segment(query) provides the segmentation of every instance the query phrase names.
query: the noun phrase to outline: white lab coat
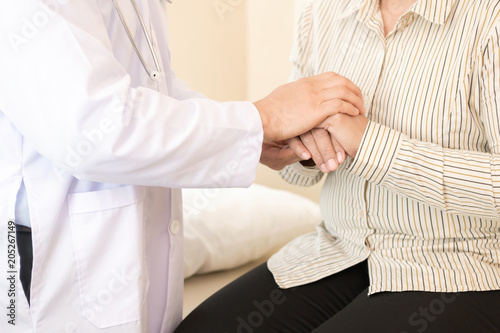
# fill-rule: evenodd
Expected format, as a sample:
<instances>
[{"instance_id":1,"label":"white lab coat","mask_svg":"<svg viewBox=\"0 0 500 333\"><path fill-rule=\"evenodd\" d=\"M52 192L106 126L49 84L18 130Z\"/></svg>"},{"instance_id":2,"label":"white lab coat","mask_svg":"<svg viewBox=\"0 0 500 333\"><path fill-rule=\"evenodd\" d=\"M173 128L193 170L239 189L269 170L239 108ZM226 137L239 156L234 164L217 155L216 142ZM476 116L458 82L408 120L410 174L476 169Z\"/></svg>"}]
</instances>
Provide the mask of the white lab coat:
<instances>
[{"instance_id":1,"label":"white lab coat","mask_svg":"<svg viewBox=\"0 0 500 333\"><path fill-rule=\"evenodd\" d=\"M156 82L149 78L135 53L110 0L24 0L1 2L0 7L0 246L3 252L0 279L0 332L172 332L181 319L183 279L181 193L173 188L190 187L224 187L249 186L253 180L261 151L262 127L258 113L250 102L217 103L187 90L172 74L166 36L165 2L157 0L137 0L146 24L150 29L164 75ZM14 219L16 195L23 179L26 187L33 235L34 258L30 309L17 279L15 301L15 326L8 324L9 282L6 278L8 219ZM154 68L152 57L129 0L120 0L127 21L146 61Z\"/></svg>"}]
</instances>

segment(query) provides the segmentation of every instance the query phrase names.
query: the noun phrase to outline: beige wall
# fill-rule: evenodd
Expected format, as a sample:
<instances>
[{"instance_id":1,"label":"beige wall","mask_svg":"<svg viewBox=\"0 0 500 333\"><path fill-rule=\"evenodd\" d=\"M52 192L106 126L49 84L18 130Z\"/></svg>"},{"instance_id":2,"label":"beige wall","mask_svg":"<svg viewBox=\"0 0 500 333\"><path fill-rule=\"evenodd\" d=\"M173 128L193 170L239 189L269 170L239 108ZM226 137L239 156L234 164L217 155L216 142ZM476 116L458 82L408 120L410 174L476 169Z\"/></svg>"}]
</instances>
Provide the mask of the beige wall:
<instances>
[{"instance_id":1,"label":"beige wall","mask_svg":"<svg viewBox=\"0 0 500 333\"><path fill-rule=\"evenodd\" d=\"M177 75L187 81L193 89L201 91L209 97L220 101L231 100L242 100L246 98L247 83L246 20L246 12L244 2L237 6L231 6L232 12L225 12L221 19L218 11L214 8L212 0L174 0L168 7L170 46L172 53L172 65Z\"/></svg>"},{"instance_id":2,"label":"beige wall","mask_svg":"<svg viewBox=\"0 0 500 333\"><path fill-rule=\"evenodd\" d=\"M275 87L288 81L290 70L289 55L293 39L293 34L295 18L293 1L287 0L247 0L247 33L248 77L247 98L250 100L256 100L265 96Z\"/></svg>"},{"instance_id":3,"label":"beige wall","mask_svg":"<svg viewBox=\"0 0 500 333\"><path fill-rule=\"evenodd\" d=\"M186 80L192 88L201 91L211 98L218 100L247 100L254 101L263 97L278 85L287 82L290 70L288 57L292 46L294 25L300 8L307 0L216 0L175 0L169 7L169 20L172 56L172 64L178 76ZM260 165L255 182L269 186L289 190L306 196L318 201L321 184L307 189L286 184L274 171Z\"/></svg>"}]
</instances>

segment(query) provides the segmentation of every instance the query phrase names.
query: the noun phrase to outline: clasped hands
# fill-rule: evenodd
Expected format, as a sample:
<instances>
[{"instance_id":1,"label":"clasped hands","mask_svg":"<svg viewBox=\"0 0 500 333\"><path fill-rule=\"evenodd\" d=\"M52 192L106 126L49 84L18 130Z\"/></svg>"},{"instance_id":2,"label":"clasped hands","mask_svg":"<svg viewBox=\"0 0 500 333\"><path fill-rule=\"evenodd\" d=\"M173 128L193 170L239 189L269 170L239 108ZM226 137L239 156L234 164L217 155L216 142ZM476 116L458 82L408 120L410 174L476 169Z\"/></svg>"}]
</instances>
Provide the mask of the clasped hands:
<instances>
[{"instance_id":1,"label":"clasped hands","mask_svg":"<svg viewBox=\"0 0 500 333\"><path fill-rule=\"evenodd\" d=\"M336 170L340 164L344 162L347 156L355 158L368 123L361 90L348 79L334 73L326 73L296 81L280 87L274 91L267 97L255 104L261 115L264 128L264 142L260 162L275 170L280 170L287 165L300 161L304 166L311 166L315 164L325 173ZM264 113L265 107L271 107L271 122ZM266 137L266 128L268 134L270 129L275 133Z\"/></svg>"},{"instance_id":2,"label":"clasped hands","mask_svg":"<svg viewBox=\"0 0 500 333\"><path fill-rule=\"evenodd\" d=\"M368 123L368 119L362 114L353 116L340 113L326 119L319 127L292 139L288 140L288 147L294 152L297 157L301 156L303 161L301 163L305 166L310 166L317 165L322 172L328 173L337 169L339 165L345 161L347 156L355 158ZM310 159L306 159L310 154Z\"/></svg>"}]
</instances>

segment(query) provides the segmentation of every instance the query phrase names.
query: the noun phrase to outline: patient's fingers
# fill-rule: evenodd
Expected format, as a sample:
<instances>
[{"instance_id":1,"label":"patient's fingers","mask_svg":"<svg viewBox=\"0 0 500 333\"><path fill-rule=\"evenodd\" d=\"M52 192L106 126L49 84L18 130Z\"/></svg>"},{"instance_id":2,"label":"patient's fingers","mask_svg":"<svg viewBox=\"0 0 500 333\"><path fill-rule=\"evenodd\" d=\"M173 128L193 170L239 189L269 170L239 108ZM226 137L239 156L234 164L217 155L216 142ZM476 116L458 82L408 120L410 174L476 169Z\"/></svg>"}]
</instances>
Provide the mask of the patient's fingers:
<instances>
[{"instance_id":1,"label":"patient's fingers","mask_svg":"<svg viewBox=\"0 0 500 333\"><path fill-rule=\"evenodd\" d=\"M345 151L345 150L340 144L334 136L333 134L330 134L330 137L334 148L337 153L337 160L340 166L345 160L347 156L347 154Z\"/></svg>"},{"instance_id":2,"label":"patient's fingers","mask_svg":"<svg viewBox=\"0 0 500 333\"><path fill-rule=\"evenodd\" d=\"M322 172L327 173L331 171L335 171L341 163L345 161L346 157L346 153L344 149L335 138L334 136L324 129L313 129L313 130L302 135L298 138L295 138L288 140L289 147L294 151L296 155L301 157L305 160L312 159Z\"/></svg>"},{"instance_id":3,"label":"patient's fingers","mask_svg":"<svg viewBox=\"0 0 500 333\"><path fill-rule=\"evenodd\" d=\"M330 133L325 130L321 129L313 129L311 132L314 138L316 144L321 155L323 161L326 167L325 171L335 171L337 168L339 163L338 162L337 153L330 136Z\"/></svg>"},{"instance_id":4,"label":"patient's fingers","mask_svg":"<svg viewBox=\"0 0 500 333\"><path fill-rule=\"evenodd\" d=\"M300 136L301 141L311 154L314 162L319 167L322 172L327 173L336 170L338 166L337 155L332 142L330 136L328 132L322 129L315 129Z\"/></svg>"},{"instance_id":5,"label":"patient's fingers","mask_svg":"<svg viewBox=\"0 0 500 333\"><path fill-rule=\"evenodd\" d=\"M321 171L326 172L329 170L325 167L325 163L319 150L317 146L314 138L311 132L307 132L307 133L300 135L300 139L304 146L307 148L311 155L311 157L315 164L319 167Z\"/></svg>"},{"instance_id":6,"label":"patient's fingers","mask_svg":"<svg viewBox=\"0 0 500 333\"><path fill-rule=\"evenodd\" d=\"M308 160L311 159L311 154L298 137L294 137L296 138L289 139L288 142L288 146L293 150L296 155L300 157L304 160Z\"/></svg>"}]
</instances>

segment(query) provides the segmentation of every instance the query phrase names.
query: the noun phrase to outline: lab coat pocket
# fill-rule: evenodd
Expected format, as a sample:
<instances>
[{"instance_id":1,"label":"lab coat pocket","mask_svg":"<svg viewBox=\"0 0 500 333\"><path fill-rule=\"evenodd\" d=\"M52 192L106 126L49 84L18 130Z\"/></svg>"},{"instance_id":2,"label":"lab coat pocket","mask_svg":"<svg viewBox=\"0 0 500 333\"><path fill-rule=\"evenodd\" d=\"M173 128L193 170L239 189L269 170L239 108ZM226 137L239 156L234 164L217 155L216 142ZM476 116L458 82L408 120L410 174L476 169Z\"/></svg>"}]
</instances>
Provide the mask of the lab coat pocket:
<instances>
[{"instance_id":1,"label":"lab coat pocket","mask_svg":"<svg viewBox=\"0 0 500 333\"><path fill-rule=\"evenodd\" d=\"M145 303L146 281L143 268L144 262L143 258L144 240L143 233L145 188L133 186L126 186L118 188L94 192L76 193L69 196L68 204L78 276L78 284L83 316L98 328L105 328L137 321L140 319L141 307Z\"/></svg>"}]
</instances>

